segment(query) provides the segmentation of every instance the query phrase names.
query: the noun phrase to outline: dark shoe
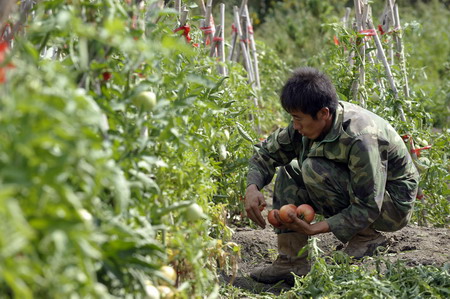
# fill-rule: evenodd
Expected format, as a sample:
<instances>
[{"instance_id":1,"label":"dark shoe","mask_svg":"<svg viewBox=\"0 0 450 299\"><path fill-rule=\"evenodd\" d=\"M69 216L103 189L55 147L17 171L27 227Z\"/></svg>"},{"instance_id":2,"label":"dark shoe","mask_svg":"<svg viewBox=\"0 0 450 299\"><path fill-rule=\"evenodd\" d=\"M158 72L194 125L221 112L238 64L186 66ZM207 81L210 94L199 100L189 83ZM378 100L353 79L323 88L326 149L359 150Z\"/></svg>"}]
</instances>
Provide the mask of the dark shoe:
<instances>
[{"instance_id":1,"label":"dark shoe","mask_svg":"<svg viewBox=\"0 0 450 299\"><path fill-rule=\"evenodd\" d=\"M268 284L272 284L276 283L280 281L284 281L292 286L294 283L294 277L292 274L292 272L299 276L303 276L307 274L310 270L310 265L306 257L296 258L292 258L285 255L279 255L277 259L269 266L256 268L255 270L250 273L250 277L256 281Z\"/></svg>"},{"instance_id":2,"label":"dark shoe","mask_svg":"<svg viewBox=\"0 0 450 299\"><path fill-rule=\"evenodd\" d=\"M388 244L388 240L385 236L373 229L367 228L359 233L349 241L344 251L347 254L357 259L361 259L365 256L373 256L378 246L385 246Z\"/></svg>"},{"instance_id":3,"label":"dark shoe","mask_svg":"<svg viewBox=\"0 0 450 299\"><path fill-rule=\"evenodd\" d=\"M294 232L292 233L286 233L278 234L277 237L279 256L271 265L264 267L260 267L251 272L250 277L257 281L269 284L276 283L283 280L291 285L294 285L294 277L291 272L293 272L299 276L305 276L310 270L310 265L307 259L307 252L303 252L300 256L298 254L307 243L309 236Z\"/></svg>"}]
</instances>

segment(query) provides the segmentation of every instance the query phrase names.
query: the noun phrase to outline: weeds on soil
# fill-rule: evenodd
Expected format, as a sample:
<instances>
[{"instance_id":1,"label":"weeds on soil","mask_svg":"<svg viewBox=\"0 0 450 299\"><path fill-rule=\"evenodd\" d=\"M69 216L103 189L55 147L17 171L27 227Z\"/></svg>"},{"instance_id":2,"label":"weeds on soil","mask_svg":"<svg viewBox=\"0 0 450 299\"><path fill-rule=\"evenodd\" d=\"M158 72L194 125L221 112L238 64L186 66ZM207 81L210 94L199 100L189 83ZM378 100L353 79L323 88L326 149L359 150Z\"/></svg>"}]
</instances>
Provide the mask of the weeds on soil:
<instances>
[{"instance_id":1,"label":"weeds on soil","mask_svg":"<svg viewBox=\"0 0 450 299\"><path fill-rule=\"evenodd\" d=\"M448 298L450 294L450 262L441 267L429 265L421 265L414 267L409 267L402 261L390 262L381 255L366 258L359 261L355 261L342 252L337 250L332 256L324 256L317 244L317 238L311 238L308 245L309 249L309 257L312 263L312 267L310 273L304 277L296 277L294 287L277 295L269 293L254 294L229 286L223 287L221 291L222 298L312 298Z\"/></svg>"}]
</instances>

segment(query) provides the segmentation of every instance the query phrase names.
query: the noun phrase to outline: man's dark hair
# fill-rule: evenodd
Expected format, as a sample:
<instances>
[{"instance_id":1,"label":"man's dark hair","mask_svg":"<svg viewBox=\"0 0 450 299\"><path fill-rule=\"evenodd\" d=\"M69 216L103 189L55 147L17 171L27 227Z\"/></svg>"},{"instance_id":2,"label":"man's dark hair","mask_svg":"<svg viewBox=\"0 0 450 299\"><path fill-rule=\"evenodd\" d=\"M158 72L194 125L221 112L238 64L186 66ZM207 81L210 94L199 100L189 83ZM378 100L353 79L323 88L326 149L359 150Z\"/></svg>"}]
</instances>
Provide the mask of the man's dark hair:
<instances>
[{"instance_id":1,"label":"man's dark hair","mask_svg":"<svg viewBox=\"0 0 450 299\"><path fill-rule=\"evenodd\" d=\"M334 114L337 108L338 102L337 94L334 86L330 79L324 74L314 68L308 67L303 67L295 70L282 89L281 96L281 102L282 106L288 113L298 111L311 115L313 119L316 119L318 111L327 106L331 113Z\"/></svg>"}]
</instances>

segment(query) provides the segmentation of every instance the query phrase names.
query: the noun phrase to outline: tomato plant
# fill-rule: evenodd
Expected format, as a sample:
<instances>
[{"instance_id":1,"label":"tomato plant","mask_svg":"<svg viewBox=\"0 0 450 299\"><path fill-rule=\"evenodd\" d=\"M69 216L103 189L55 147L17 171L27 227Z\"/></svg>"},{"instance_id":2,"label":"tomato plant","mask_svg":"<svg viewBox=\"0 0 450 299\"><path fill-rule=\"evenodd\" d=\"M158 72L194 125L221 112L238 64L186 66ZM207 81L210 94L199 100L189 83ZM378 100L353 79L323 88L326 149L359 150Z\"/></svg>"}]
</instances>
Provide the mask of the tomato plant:
<instances>
[{"instance_id":1,"label":"tomato plant","mask_svg":"<svg viewBox=\"0 0 450 299\"><path fill-rule=\"evenodd\" d=\"M230 236L222 212L230 196L238 203L240 190L231 196L231 191L243 189L244 179L236 180L244 171L245 159L251 151L251 141L243 148L243 132L254 134L247 118L253 104L245 98L251 94L242 66L230 65L230 76L222 79L215 71L215 61L208 58L203 49L196 49L172 32L178 17L170 10L148 13L133 2L107 1L43 1L33 6L25 31L17 34L5 61L14 63L15 68L8 69L6 81L0 86L0 122L5 129L0 135L2 155L0 160L2 192L0 200L5 208L0 211L4 224L0 229L0 243L6 250L1 252L0 293L23 298L41 297L56 298L77 294L84 297L138 297L150 294L203 296L214 291L217 258L223 267L233 268L238 247L221 241ZM168 289L161 286L161 267L170 264L178 277ZM225 200L211 204L217 197ZM165 21L156 22L158 16Z\"/></svg>"}]
</instances>

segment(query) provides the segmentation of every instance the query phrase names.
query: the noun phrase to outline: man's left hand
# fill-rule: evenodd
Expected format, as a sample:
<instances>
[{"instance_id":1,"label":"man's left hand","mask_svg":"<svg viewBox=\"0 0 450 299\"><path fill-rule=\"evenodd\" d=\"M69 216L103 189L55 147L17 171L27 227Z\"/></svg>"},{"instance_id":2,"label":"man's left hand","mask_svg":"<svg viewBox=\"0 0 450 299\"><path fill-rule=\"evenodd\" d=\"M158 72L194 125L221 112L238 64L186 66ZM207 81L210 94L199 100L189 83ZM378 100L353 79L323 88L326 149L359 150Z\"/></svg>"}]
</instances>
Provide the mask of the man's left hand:
<instances>
[{"instance_id":1,"label":"man's left hand","mask_svg":"<svg viewBox=\"0 0 450 299\"><path fill-rule=\"evenodd\" d=\"M288 229L302 234L309 235L314 235L322 233L329 232L330 228L326 221L322 221L312 224L310 224L303 220L297 217L296 213L290 211L288 213L289 217L294 221L290 223L283 222L279 216L275 215L277 219L282 225L281 229Z\"/></svg>"}]
</instances>

